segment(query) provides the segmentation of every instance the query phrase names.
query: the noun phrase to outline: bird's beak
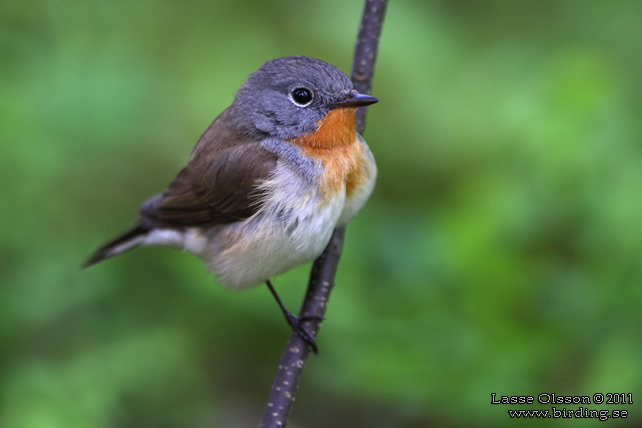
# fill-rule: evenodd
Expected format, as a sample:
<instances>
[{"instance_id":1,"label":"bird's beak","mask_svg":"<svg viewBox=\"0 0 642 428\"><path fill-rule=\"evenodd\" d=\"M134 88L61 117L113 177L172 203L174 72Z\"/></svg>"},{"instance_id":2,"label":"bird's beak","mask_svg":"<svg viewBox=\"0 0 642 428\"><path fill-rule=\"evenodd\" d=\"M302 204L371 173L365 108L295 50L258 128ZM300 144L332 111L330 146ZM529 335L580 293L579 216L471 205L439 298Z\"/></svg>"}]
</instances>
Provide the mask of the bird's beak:
<instances>
[{"instance_id":1,"label":"bird's beak","mask_svg":"<svg viewBox=\"0 0 642 428\"><path fill-rule=\"evenodd\" d=\"M333 107L336 108L357 107L361 107L373 104L379 102L378 98L368 95L355 92L350 94L344 99L335 103L334 103Z\"/></svg>"}]
</instances>

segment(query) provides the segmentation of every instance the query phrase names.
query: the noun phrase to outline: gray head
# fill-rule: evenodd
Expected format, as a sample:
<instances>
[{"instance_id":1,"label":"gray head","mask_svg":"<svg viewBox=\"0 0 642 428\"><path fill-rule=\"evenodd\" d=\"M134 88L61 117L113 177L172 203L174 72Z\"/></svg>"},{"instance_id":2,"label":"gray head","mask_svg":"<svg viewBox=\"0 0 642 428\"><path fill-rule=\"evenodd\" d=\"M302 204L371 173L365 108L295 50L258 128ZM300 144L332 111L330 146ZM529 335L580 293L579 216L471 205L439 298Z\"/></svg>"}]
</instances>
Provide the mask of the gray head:
<instances>
[{"instance_id":1,"label":"gray head","mask_svg":"<svg viewBox=\"0 0 642 428\"><path fill-rule=\"evenodd\" d=\"M244 132L252 134L265 134L285 140L298 137L315 130L318 122L332 109L344 107L356 107L370 104L379 101L375 98L357 93L348 77L336 67L314 58L299 56L292 56L272 60L265 63L255 72L249 76L248 80L239 90L231 107L231 117L235 126Z\"/></svg>"}]
</instances>

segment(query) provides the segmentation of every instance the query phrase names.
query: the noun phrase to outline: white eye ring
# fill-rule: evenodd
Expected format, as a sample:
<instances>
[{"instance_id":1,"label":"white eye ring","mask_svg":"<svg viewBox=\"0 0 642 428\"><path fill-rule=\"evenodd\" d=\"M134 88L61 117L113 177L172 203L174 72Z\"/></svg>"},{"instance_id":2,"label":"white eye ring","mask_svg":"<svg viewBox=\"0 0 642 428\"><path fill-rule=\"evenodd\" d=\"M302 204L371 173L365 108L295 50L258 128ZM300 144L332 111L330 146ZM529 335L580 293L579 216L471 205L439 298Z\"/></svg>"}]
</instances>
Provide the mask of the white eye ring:
<instances>
[{"instance_id":1,"label":"white eye ring","mask_svg":"<svg viewBox=\"0 0 642 428\"><path fill-rule=\"evenodd\" d=\"M314 95L313 91L305 87L297 87L292 90L289 94L290 100L296 105L300 107L305 107L312 103L313 99L314 99Z\"/></svg>"}]
</instances>

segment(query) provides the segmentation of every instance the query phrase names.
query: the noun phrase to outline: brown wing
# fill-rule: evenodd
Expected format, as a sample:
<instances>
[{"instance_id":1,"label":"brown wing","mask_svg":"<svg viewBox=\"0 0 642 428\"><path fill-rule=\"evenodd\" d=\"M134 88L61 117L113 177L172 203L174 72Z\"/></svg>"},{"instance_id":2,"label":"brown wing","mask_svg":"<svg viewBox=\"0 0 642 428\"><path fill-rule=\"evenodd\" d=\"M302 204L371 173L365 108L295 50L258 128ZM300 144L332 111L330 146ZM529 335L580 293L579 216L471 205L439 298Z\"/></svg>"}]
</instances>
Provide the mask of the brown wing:
<instances>
[{"instance_id":1,"label":"brown wing","mask_svg":"<svg viewBox=\"0 0 642 428\"><path fill-rule=\"evenodd\" d=\"M260 196L257 192L256 185L262 180L266 179L275 167L277 159L276 155L262 148L257 140L235 132L225 125L225 111L215 120L198 142L189 163L178 175L163 194L155 197L146 202L141 210L141 214L145 222L155 227L178 227L223 224L241 220L254 214L261 206Z\"/></svg>"}]
</instances>

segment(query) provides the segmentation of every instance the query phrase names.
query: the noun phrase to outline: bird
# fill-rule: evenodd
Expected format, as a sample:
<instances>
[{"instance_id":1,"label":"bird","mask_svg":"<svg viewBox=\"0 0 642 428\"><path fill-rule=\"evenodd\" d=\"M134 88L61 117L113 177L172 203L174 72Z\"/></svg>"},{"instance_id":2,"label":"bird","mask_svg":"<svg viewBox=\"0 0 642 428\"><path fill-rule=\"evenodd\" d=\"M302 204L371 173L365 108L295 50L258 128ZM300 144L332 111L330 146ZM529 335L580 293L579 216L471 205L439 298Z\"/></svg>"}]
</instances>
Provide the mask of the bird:
<instances>
[{"instance_id":1,"label":"bird","mask_svg":"<svg viewBox=\"0 0 642 428\"><path fill-rule=\"evenodd\" d=\"M265 283L281 308L288 323L316 353L315 337L303 327L301 319L287 310L272 285L271 278L317 258L327 245L335 228L345 225L357 215L373 192L378 170L373 154L355 127L355 110L378 102L378 98L356 91L350 79L335 66L315 58L303 56L289 56L268 61L250 75L237 92L231 105L216 117L197 142L186 165L164 191L143 203L133 227L99 248L85 263L85 268L140 246L162 246L185 250L200 258L221 284L230 289L245 289Z\"/></svg>"}]
</instances>

